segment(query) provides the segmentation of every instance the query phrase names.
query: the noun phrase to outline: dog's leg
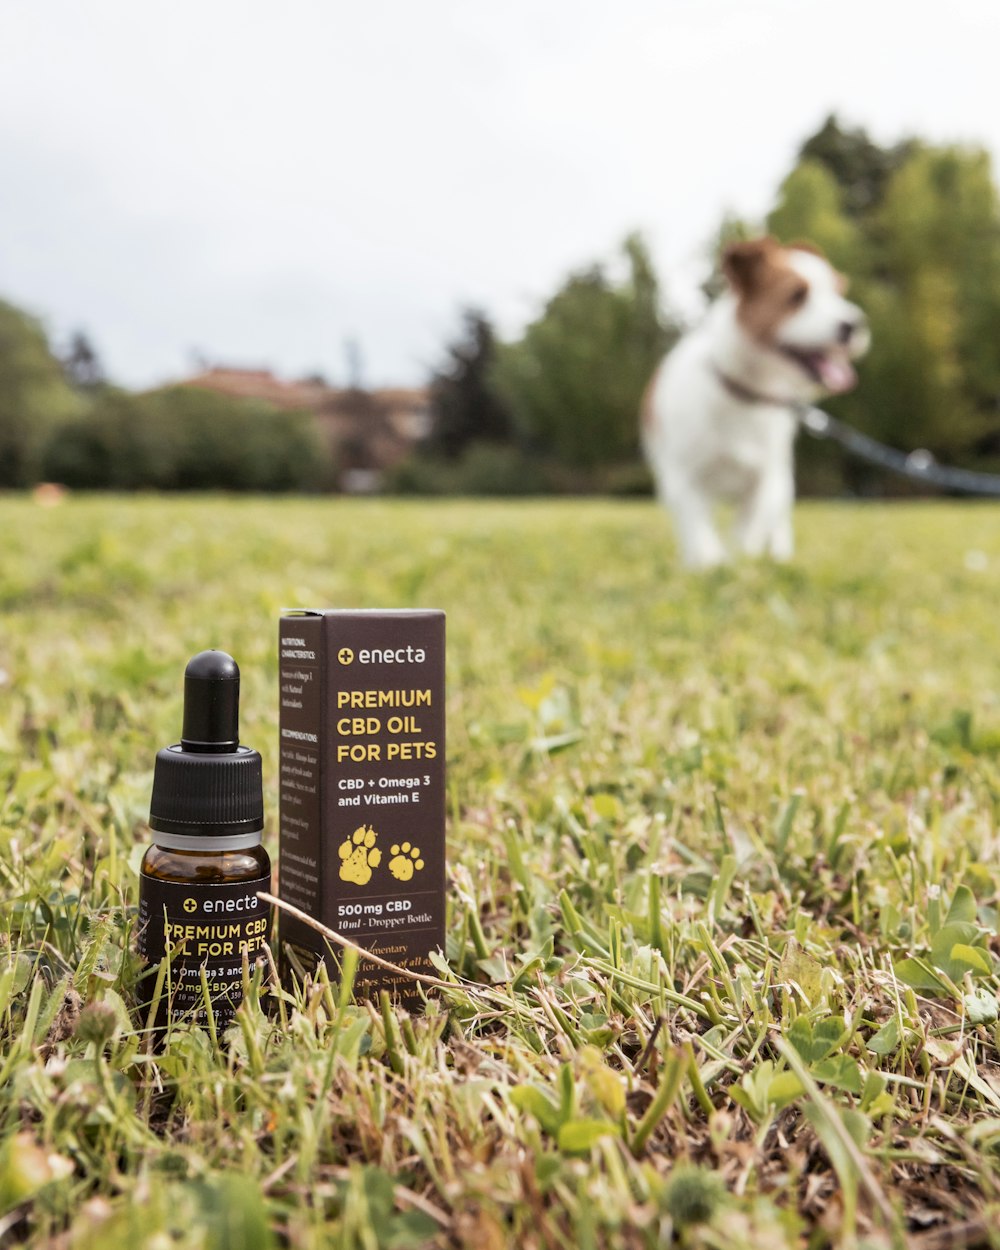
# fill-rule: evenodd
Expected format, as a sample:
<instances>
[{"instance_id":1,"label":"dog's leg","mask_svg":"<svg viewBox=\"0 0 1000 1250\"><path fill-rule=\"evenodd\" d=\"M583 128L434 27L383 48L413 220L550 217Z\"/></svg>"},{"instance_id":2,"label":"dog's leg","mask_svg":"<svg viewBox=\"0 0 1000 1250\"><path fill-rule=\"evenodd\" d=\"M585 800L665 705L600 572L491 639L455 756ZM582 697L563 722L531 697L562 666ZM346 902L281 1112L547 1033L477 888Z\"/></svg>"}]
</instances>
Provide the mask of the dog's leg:
<instances>
[{"instance_id":1,"label":"dog's leg","mask_svg":"<svg viewBox=\"0 0 1000 1250\"><path fill-rule=\"evenodd\" d=\"M781 515L776 518L771 530L768 540L768 551L775 560L782 562L790 561L794 554L794 535L792 517L792 508L793 500L790 491L787 504L783 509Z\"/></svg>"},{"instance_id":2,"label":"dog's leg","mask_svg":"<svg viewBox=\"0 0 1000 1250\"><path fill-rule=\"evenodd\" d=\"M664 493L664 501L673 513L683 560L689 568L709 568L723 563L727 558L727 552L713 522L711 501L700 491L692 486L675 481L669 483Z\"/></svg>"},{"instance_id":3,"label":"dog's leg","mask_svg":"<svg viewBox=\"0 0 1000 1250\"><path fill-rule=\"evenodd\" d=\"M791 474L772 472L763 475L742 502L737 515L735 535L737 545L744 554L754 557L770 554L775 560L784 561L793 556L792 510L794 491Z\"/></svg>"}]
</instances>

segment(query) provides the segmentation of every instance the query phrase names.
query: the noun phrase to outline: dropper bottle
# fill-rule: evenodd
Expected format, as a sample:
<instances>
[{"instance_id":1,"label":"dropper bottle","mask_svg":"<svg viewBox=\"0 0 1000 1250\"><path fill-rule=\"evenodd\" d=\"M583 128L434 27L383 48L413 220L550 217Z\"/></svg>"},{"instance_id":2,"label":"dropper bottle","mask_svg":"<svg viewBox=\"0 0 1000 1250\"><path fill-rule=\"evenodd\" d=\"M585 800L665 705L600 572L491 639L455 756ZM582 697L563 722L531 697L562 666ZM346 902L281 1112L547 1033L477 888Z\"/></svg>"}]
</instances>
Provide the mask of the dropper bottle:
<instances>
[{"instance_id":1,"label":"dropper bottle","mask_svg":"<svg viewBox=\"0 0 1000 1250\"><path fill-rule=\"evenodd\" d=\"M240 671L231 655L211 649L193 657L185 669L183 728L180 742L160 750L156 758L149 821L154 839L140 866L138 950L150 964L142 979L144 999L151 1003L156 983L160 980L160 1005L155 1024L161 1028L167 1016L206 1026L220 1038L243 998L244 955L253 967L269 939L270 909L256 896L259 890L271 892L271 862L261 843L263 824L262 764L259 753L238 743Z\"/></svg>"}]
</instances>

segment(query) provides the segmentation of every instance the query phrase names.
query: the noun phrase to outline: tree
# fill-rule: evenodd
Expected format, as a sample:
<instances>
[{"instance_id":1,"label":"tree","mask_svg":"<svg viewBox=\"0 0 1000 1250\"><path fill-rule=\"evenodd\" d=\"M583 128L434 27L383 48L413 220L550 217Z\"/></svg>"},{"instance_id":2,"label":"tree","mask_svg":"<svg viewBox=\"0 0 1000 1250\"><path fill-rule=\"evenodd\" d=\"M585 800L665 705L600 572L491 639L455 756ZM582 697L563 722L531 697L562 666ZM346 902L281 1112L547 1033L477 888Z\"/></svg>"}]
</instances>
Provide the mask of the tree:
<instances>
[{"instance_id":1,"label":"tree","mask_svg":"<svg viewBox=\"0 0 1000 1250\"><path fill-rule=\"evenodd\" d=\"M500 393L509 404L519 436L530 446L576 469L591 470L633 460L638 451L638 409L642 393L661 356L676 337L676 329L661 313L657 280L644 242L634 234L622 245L628 273L623 281L613 282L600 265L573 274L546 305L541 316L527 327L519 341L501 347L493 375Z\"/></svg>"},{"instance_id":2,"label":"tree","mask_svg":"<svg viewBox=\"0 0 1000 1250\"><path fill-rule=\"evenodd\" d=\"M837 415L878 438L904 448L927 447L942 459L969 463L982 453L1000 454L1000 338L994 329L1000 322L1000 206L988 155L979 149L932 146L909 139L890 148L878 148L862 130L844 130L833 117L803 145L799 162L784 180L765 226L785 243L804 238L818 245L851 278L851 294L868 314L874 345L860 367L860 389L827 402ZM845 461L844 472L858 485L873 472ZM808 465L817 457L808 452L803 461Z\"/></svg>"},{"instance_id":3,"label":"tree","mask_svg":"<svg viewBox=\"0 0 1000 1250\"><path fill-rule=\"evenodd\" d=\"M152 423L158 433L167 432L169 442L162 474L157 484L168 489L258 491L316 490L330 485L333 458L311 414L279 411L263 401L234 398L194 387L174 386L142 397L143 423Z\"/></svg>"},{"instance_id":4,"label":"tree","mask_svg":"<svg viewBox=\"0 0 1000 1250\"><path fill-rule=\"evenodd\" d=\"M152 397L136 395L107 385L101 388L83 417L58 428L52 433L44 453L43 471L46 478L76 489L104 489L129 490L161 488L172 483L176 431L151 410Z\"/></svg>"},{"instance_id":5,"label":"tree","mask_svg":"<svg viewBox=\"0 0 1000 1250\"><path fill-rule=\"evenodd\" d=\"M63 370L67 379L72 386L83 391L91 390L105 383L106 379L103 367L96 351L84 332L78 331L73 334L67 349L61 359Z\"/></svg>"},{"instance_id":6,"label":"tree","mask_svg":"<svg viewBox=\"0 0 1000 1250\"><path fill-rule=\"evenodd\" d=\"M780 241L787 244L805 240L817 245L836 267L855 276L862 264L865 251L859 226L846 214L842 190L834 176L826 166L815 160L805 159L794 168L781 185L776 206L767 217L767 229Z\"/></svg>"},{"instance_id":7,"label":"tree","mask_svg":"<svg viewBox=\"0 0 1000 1250\"><path fill-rule=\"evenodd\" d=\"M492 325L483 313L473 309L464 311L462 334L447 350L448 357L444 365L433 375L430 386L431 430L429 449L453 460L476 442L510 443L514 436L514 426L509 407L502 401L493 383L492 374L497 355L497 341Z\"/></svg>"},{"instance_id":8,"label":"tree","mask_svg":"<svg viewBox=\"0 0 1000 1250\"><path fill-rule=\"evenodd\" d=\"M81 402L66 383L59 363L51 353L44 331L37 321L10 304L0 301L0 487L22 487L37 482L43 448L52 429L81 412Z\"/></svg>"},{"instance_id":9,"label":"tree","mask_svg":"<svg viewBox=\"0 0 1000 1250\"><path fill-rule=\"evenodd\" d=\"M830 115L818 131L804 142L798 154L798 164L811 163L824 167L840 189L844 211L853 220L866 217L879 206L892 175L903 165L913 149L913 141L908 139L888 148L878 147L863 128L850 129L843 127L835 115Z\"/></svg>"},{"instance_id":10,"label":"tree","mask_svg":"<svg viewBox=\"0 0 1000 1250\"><path fill-rule=\"evenodd\" d=\"M237 399L192 387L173 387L139 396L110 388L102 388L85 417L55 431L49 441L44 460L47 477L80 489L121 489L276 491L323 489L332 482L331 454L311 414L281 412L260 401Z\"/></svg>"},{"instance_id":11,"label":"tree","mask_svg":"<svg viewBox=\"0 0 1000 1250\"><path fill-rule=\"evenodd\" d=\"M876 221L882 252L882 279L872 293L876 375L882 413L880 431L905 437L907 445L924 446L952 460L966 457L977 445L997 439L1000 393L1000 341L995 330L1000 321L1000 206L988 155L981 150L952 147L938 148L919 146L892 178Z\"/></svg>"}]
</instances>

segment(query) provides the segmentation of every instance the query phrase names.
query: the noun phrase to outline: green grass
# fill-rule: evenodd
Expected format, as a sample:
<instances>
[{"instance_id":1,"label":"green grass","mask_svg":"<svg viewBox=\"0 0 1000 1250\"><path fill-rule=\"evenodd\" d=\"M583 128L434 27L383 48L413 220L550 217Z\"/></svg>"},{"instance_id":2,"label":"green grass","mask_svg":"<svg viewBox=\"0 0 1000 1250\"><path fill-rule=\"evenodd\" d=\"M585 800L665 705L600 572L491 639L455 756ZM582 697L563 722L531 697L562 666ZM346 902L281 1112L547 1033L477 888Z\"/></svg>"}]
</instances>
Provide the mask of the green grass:
<instances>
[{"instance_id":1,"label":"green grass","mask_svg":"<svg viewBox=\"0 0 1000 1250\"><path fill-rule=\"evenodd\" d=\"M0 870L5 884L0 964L0 1241L71 1250L296 1247L778 1247L1000 1244L1000 1055L998 1051L998 835L1000 509L977 505L802 506L799 559L788 569L753 564L698 577L677 569L666 522L652 504L72 499L51 510L14 497L1 500ZM264 754L266 798L276 828L277 613L293 605L445 607L449 615L450 969L457 982L412 1019L319 981L272 1020L253 984L226 1050L183 1028L163 1055L150 1056L134 1005L131 936L154 750L178 736L183 663L206 645L231 649L243 668L243 738Z\"/></svg>"}]
</instances>

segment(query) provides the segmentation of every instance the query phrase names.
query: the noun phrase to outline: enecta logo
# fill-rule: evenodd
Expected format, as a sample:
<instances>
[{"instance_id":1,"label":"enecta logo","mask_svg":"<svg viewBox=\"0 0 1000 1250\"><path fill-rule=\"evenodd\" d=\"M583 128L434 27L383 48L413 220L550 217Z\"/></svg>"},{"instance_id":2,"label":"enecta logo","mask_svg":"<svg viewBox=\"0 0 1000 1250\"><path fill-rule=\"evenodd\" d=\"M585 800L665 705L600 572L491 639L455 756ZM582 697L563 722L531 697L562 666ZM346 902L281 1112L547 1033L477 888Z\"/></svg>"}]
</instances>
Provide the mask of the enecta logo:
<instances>
[{"instance_id":1,"label":"enecta logo","mask_svg":"<svg viewBox=\"0 0 1000 1250\"><path fill-rule=\"evenodd\" d=\"M194 912L197 908L197 900L194 898L189 896L184 900L183 907L185 911L189 913Z\"/></svg>"},{"instance_id":2,"label":"enecta logo","mask_svg":"<svg viewBox=\"0 0 1000 1250\"><path fill-rule=\"evenodd\" d=\"M356 654L350 647L344 646L337 651L337 658L340 664L345 666L351 664L356 660L362 665L377 664L390 664L423 663L426 659L426 652L423 648L410 645L397 647L362 649Z\"/></svg>"}]
</instances>

